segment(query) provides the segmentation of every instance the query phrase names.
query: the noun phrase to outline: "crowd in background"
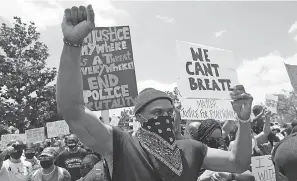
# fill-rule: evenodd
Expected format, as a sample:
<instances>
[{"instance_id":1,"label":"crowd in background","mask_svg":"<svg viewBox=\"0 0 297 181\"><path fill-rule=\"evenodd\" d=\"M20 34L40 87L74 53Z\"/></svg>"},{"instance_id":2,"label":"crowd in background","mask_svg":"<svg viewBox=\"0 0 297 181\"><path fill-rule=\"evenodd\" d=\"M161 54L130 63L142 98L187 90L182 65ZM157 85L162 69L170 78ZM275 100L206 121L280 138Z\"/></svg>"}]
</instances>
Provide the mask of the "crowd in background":
<instances>
[{"instance_id":1,"label":"crowd in background","mask_svg":"<svg viewBox=\"0 0 297 181\"><path fill-rule=\"evenodd\" d=\"M11 181L51 181L55 180L64 181L80 181L111 180L111 176L109 173L109 169L104 158L99 154L84 146L74 134L69 135L62 135L55 138L47 139L42 142L24 144L18 140L11 141L7 146L6 150L1 153L1 173L0 180ZM238 127L236 122L232 120L221 122L211 119L191 122L183 132L181 126L181 120L178 108L175 117L175 134L178 139L193 139L201 142L212 148L227 150L231 150L235 139ZM297 122L293 121L290 125L285 125L279 126L277 122L271 122L272 113L262 106L254 106L253 110L254 118L251 124L251 131L253 148L251 151L253 156L271 155L275 146L287 136L295 133L297 129ZM216 176L222 178L227 177L231 174L234 180L243 181L255 181L251 168L245 172L240 174L213 172L215 171L202 169L198 180L204 181L213 180ZM286 180L282 173L283 180Z\"/></svg>"}]
</instances>

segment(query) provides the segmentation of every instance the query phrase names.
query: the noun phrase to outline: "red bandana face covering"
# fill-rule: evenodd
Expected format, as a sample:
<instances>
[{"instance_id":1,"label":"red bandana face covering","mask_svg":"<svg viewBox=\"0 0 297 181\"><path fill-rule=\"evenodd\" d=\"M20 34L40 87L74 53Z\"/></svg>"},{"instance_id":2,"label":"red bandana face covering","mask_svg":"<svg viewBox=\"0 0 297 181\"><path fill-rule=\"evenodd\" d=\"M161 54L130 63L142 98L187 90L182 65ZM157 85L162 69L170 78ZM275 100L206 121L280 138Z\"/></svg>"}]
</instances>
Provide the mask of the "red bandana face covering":
<instances>
[{"instance_id":1,"label":"red bandana face covering","mask_svg":"<svg viewBox=\"0 0 297 181\"><path fill-rule=\"evenodd\" d=\"M136 136L139 140L142 146L148 153L152 155L164 164L176 175L180 176L183 170L182 160L179 148L178 148L175 140L173 124L175 120L170 116L160 116L155 118L150 119L143 123L142 127L137 131Z\"/></svg>"}]
</instances>

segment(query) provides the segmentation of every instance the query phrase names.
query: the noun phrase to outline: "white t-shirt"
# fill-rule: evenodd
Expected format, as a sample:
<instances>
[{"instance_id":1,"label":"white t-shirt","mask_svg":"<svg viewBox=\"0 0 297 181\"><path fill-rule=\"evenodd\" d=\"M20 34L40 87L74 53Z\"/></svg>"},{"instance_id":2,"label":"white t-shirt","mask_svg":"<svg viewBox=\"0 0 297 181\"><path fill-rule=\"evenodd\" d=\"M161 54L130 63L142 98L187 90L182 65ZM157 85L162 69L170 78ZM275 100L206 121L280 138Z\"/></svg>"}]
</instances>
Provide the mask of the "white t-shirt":
<instances>
[{"instance_id":1,"label":"white t-shirt","mask_svg":"<svg viewBox=\"0 0 297 181\"><path fill-rule=\"evenodd\" d=\"M20 163L13 163L8 159L4 161L0 172L0 181L26 181L27 176L32 172L32 165L30 162L23 160L22 159Z\"/></svg>"}]
</instances>

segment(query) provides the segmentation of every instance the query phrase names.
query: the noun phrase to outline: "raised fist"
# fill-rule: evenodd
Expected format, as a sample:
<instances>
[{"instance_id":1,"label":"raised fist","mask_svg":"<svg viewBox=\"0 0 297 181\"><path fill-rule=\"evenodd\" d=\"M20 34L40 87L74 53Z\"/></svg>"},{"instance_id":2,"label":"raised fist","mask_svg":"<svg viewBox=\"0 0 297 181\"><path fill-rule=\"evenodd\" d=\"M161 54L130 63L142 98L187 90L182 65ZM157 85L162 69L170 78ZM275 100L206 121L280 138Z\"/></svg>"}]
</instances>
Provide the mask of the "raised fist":
<instances>
[{"instance_id":1,"label":"raised fist","mask_svg":"<svg viewBox=\"0 0 297 181\"><path fill-rule=\"evenodd\" d=\"M93 9L91 5L88 5L87 8L83 6L78 7L80 8L74 6L70 9L66 9L65 8L63 21L61 27L62 25L62 30L65 40L66 40L70 43L74 44L78 44L82 43L84 39L95 27L94 18L95 20L95 15Z\"/></svg>"},{"instance_id":2,"label":"raised fist","mask_svg":"<svg viewBox=\"0 0 297 181\"><path fill-rule=\"evenodd\" d=\"M233 100L232 105L233 109L237 114L238 118L242 120L247 120L250 118L252 106L253 98L250 94L246 93L244 88L242 85L238 85L233 88L231 94L230 92L231 97Z\"/></svg>"}]
</instances>

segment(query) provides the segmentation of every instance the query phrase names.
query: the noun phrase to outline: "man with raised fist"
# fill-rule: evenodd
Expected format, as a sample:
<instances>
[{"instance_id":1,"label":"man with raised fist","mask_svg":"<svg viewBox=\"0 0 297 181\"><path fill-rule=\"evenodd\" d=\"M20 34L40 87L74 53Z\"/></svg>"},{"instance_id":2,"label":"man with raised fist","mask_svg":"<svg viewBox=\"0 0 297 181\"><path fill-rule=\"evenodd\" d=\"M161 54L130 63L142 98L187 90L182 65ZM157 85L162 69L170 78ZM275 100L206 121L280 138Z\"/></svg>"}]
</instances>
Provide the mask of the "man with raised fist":
<instances>
[{"instance_id":1,"label":"man with raised fist","mask_svg":"<svg viewBox=\"0 0 297 181\"><path fill-rule=\"evenodd\" d=\"M136 100L134 111L136 118L140 123L141 127L133 137L115 127L102 123L99 118L84 106L82 76L80 70L80 60L81 48L84 38L95 28L94 17L94 12L91 5L87 7L74 7L65 10L65 15L62 24L62 29L64 37L64 45L61 57L60 65L57 83L57 96L58 110L67 122L70 128L84 144L96 152L100 154L106 159L113 181L197 181L198 175L201 167L219 172L240 173L248 169L251 159L251 152L252 146L250 130L250 119L252 102L253 98L246 93L243 86L237 86L232 90L231 95L233 108L237 115L237 119L239 122L238 134L234 144L234 148L230 152L226 151L210 148L200 142L193 140L176 140L174 133L174 105L170 97L164 92L151 88L147 88L140 92ZM223 180L234 178L216 178Z\"/></svg>"}]
</instances>

